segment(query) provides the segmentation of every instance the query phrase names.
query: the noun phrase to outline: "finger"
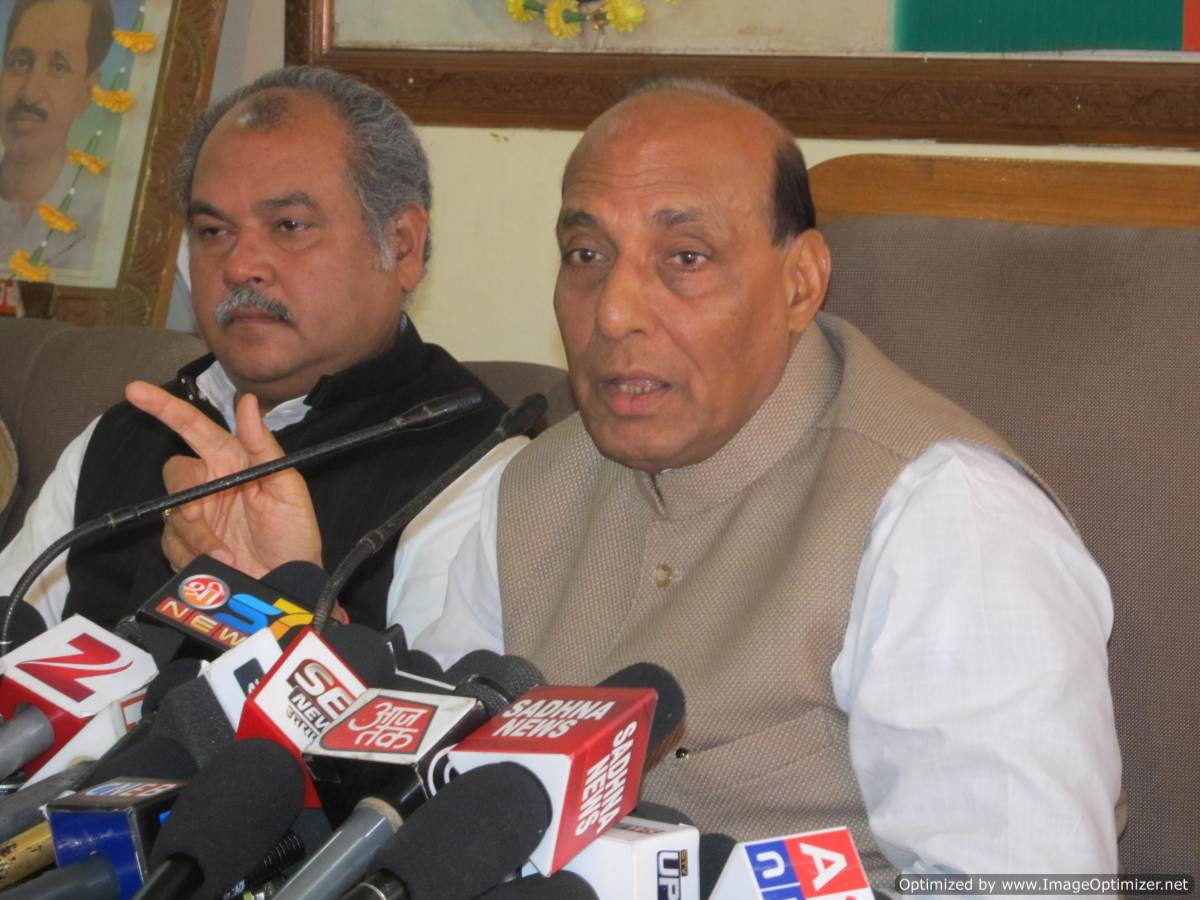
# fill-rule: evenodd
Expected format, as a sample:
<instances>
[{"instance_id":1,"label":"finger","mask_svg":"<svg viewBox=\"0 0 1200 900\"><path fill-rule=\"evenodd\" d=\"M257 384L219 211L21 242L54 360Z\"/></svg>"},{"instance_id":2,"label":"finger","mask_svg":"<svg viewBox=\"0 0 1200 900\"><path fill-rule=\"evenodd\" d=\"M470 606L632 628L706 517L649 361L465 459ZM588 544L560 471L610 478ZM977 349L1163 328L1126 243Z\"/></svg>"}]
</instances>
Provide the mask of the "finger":
<instances>
[{"instance_id":1,"label":"finger","mask_svg":"<svg viewBox=\"0 0 1200 900\"><path fill-rule=\"evenodd\" d=\"M153 416L180 436L196 454L205 459L212 457L223 451L240 448L236 439L191 404L147 382L135 381L126 386L125 392L127 400L137 408Z\"/></svg>"},{"instance_id":2,"label":"finger","mask_svg":"<svg viewBox=\"0 0 1200 900\"><path fill-rule=\"evenodd\" d=\"M237 437L253 465L283 457L284 452L272 433L266 426L261 416L256 396L247 393L238 402L235 413L237 428Z\"/></svg>"},{"instance_id":3,"label":"finger","mask_svg":"<svg viewBox=\"0 0 1200 900\"><path fill-rule=\"evenodd\" d=\"M180 507L165 525L161 542L164 552L173 565L183 566L189 564L197 555L204 555L232 564L234 554L212 529L207 521L201 517L193 521L182 517L188 512L188 507ZM200 504L189 504L191 508Z\"/></svg>"},{"instance_id":4,"label":"finger","mask_svg":"<svg viewBox=\"0 0 1200 900\"><path fill-rule=\"evenodd\" d=\"M205 482L208 478L208 470L202 461L192 457L177 456L169 458L163 467L163 482L168 493L177 493Z\"/></svg>"}]
</instances>

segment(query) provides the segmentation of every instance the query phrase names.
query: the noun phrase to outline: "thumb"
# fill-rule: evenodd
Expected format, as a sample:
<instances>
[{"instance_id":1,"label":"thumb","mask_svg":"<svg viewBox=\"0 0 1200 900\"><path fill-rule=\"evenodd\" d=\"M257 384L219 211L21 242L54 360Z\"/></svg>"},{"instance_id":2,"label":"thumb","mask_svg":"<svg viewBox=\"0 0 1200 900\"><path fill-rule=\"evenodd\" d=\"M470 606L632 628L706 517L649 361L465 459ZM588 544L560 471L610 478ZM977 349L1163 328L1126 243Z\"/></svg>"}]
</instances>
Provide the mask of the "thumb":
<instances>
[{"instance_id":1,"label":"thumb","mask_svg":"<svg viewBox=\"0 0 1200 900\"><path fill-rule=\"evenodd\" d=\"M237 436L248 457L250 464L255 465L282 457L284 452L272 433L266 426L260 414L257 399L253 394L246 394L238 402L235 413Z\"/></svg>"}]
</instances>

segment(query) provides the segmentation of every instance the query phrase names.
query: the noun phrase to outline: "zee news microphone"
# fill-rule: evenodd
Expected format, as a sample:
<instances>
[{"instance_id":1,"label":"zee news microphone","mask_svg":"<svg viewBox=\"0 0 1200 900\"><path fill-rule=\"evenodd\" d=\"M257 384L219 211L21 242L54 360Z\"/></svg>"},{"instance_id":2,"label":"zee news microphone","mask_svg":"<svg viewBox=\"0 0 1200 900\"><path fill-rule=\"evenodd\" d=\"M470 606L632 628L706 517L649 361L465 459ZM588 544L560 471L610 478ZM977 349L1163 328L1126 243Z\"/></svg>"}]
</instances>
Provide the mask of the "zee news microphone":
<instances>
[{"instance_id":1,"label":"zee news microphone","mask_svg":"<svg viewBox=\"0 0 1200 900\"><path fill-rule=\"evenodd\" d=\"M97 757L140 719L141 689L157 672L150 655L76 614L0 659L0 712L5 722L0 728L0 770L5 776L23 767L28 774L45 776L58 772L79 756Z\"/></svg>"},{"instance_id":2,"label":"zee news microphone","mask_svg":"<svg viewBox=\"0 0 1200 900\"><path fill-rule=\"evenodd\" d=\"M80 525L49 545L30 565L14 585L9 606L0 616L0 655L9 652L14 646L13 621L17 610L16 602L22 601L42 572L62 553L74 547L83 546L165 511L291 467L296 467L328 458L409 428L429 427L450 421L475 409L482 401L482 394L476 389L466 389L428 401L382 423L359 430L186 490L115 510Z\"/></svg>"}]
</instances>

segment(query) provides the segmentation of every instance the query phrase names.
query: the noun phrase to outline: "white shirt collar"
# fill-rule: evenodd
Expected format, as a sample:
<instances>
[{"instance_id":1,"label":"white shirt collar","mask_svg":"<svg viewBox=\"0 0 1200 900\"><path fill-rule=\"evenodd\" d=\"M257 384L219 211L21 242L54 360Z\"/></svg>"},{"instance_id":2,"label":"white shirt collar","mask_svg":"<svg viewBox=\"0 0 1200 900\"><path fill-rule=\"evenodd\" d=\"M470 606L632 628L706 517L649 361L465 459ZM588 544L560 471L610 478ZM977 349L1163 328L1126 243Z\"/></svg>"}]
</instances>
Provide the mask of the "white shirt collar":
<instances>
[{"instance_id":1,"label":"white shirt collar","mask_svg":"<svg viewBox=\"0 0 1200 900\"><path fill-rule=\"evenodd\" d=\"M236 433L235 404L237 397L237 390L218 360L197 376L196 385L200 395L218 410L232 433ZM265 424L272 431L277 431L301 421L307 414L310 408L305 397L298 397L283 402L273 408L264 415Z\"/></svg>"}]
</instances>

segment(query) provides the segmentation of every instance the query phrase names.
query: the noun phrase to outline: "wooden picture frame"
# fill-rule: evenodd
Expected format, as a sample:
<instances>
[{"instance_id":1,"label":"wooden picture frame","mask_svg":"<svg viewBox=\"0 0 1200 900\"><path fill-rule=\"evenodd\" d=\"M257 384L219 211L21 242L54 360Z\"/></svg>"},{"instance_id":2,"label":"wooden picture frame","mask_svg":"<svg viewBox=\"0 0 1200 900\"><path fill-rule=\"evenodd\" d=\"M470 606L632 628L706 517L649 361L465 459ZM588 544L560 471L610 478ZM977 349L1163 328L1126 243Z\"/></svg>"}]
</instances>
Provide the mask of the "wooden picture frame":
<instances>
[{"instance_id":1,"label":"wooden picture frame","mask_svg":"<svg viewBox=\"0 0 1200 900\"><path fill-rule=\"evenodd\" d=\"M225 0L173 0L165 35L159 35L162 56L149 117L149 123L115 288L80 287L48 283L21 282L22 300L27 316L54 318L82 325L161 325L166 319L183 219L177 212L172 175L182 146L196 115L208 98L224 14Z\"/></svg>"},{"instance_id":2,"label":"wooden picture frame","mask_svg":"<svg viewBox=\"0 0 1200 900\"><path fill-rule=\"evenodd\" d=\"M1165 147L1200 147L1200 70L1195 63L1011 59L812 57L414 51L337 48L333 39L334 0L286 0L285 61L329 66L384 89L415 121L425 124L580 129L619 98L634 80L659 73L715 78L782 119L797 136L828 138L898 138L990 143L1135 145Z\"/></svg>"}]
</instances>

